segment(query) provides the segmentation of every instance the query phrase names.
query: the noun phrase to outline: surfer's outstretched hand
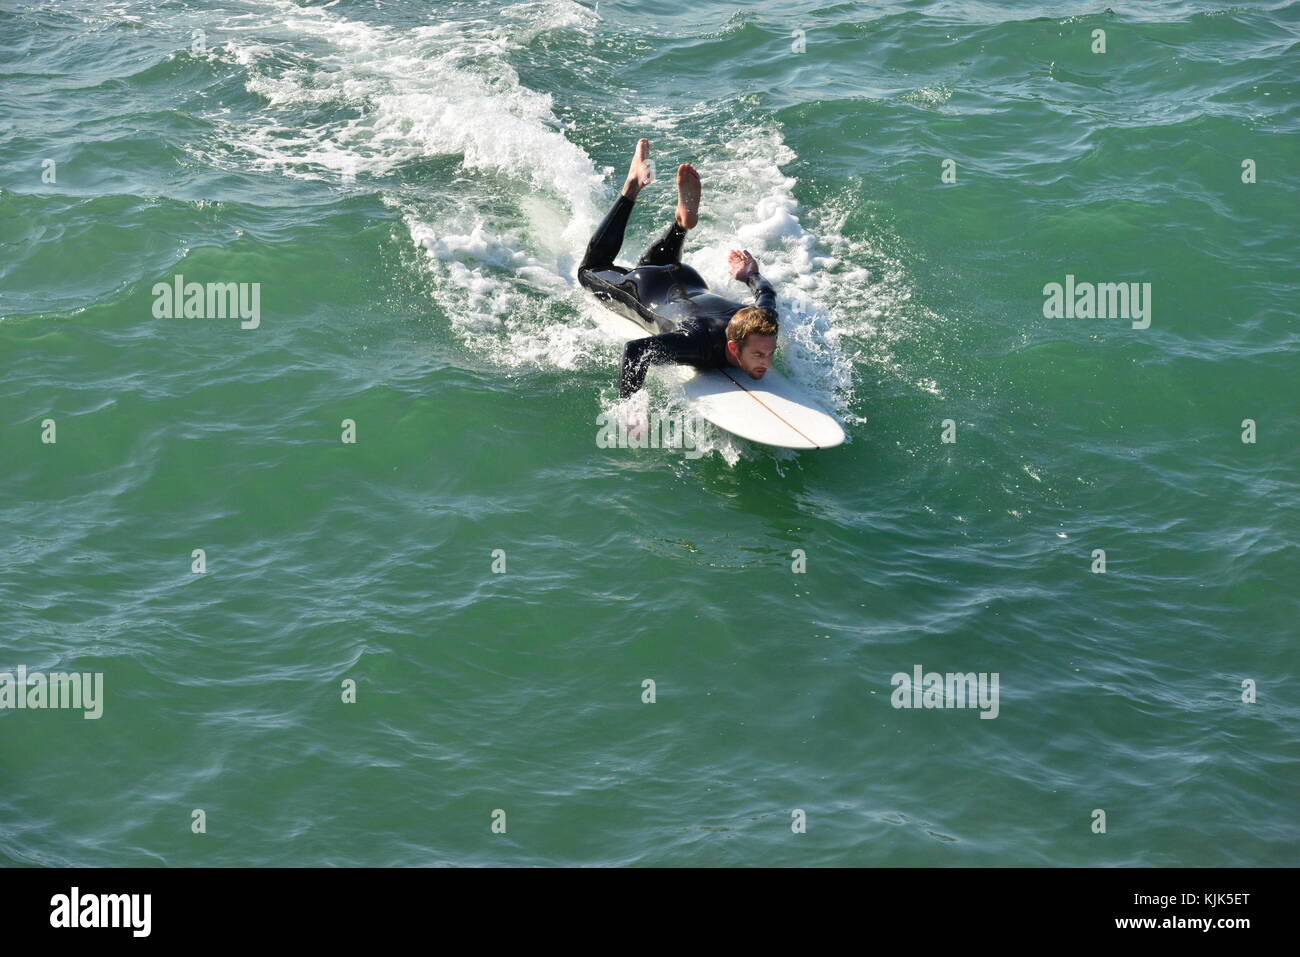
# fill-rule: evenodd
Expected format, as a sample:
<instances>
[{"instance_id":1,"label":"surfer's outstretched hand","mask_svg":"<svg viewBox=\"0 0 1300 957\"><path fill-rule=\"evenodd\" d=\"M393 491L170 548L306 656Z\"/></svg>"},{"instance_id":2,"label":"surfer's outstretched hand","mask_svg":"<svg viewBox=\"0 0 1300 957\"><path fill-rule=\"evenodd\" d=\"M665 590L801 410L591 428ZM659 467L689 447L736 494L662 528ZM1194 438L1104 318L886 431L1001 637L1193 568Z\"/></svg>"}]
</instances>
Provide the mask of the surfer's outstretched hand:
<instances>
[{"instance_id":1,"label":"surfer's outstretched hand","mask_svg":"<svg viewBox=\"0 0 1300 957\"><path fill-rule=\"evenodd\" d=\"M758 271L758 263L748 250L732 250L729 254L728 260L732 278L741 281L746 280L749 276Z\"/></svg>"}]
</instances>

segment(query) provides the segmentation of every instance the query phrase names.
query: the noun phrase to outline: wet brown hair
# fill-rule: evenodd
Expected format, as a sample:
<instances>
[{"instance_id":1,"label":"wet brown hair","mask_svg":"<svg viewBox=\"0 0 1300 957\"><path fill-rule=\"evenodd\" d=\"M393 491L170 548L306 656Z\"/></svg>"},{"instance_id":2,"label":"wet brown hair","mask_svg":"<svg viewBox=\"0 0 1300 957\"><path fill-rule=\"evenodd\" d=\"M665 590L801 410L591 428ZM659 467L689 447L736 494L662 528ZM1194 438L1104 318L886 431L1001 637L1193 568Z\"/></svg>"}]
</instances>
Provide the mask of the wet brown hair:
<instances>
[{"instance_id":1,"label":"wet brown hair","mask_svg":"<svg viewBox=\"0 0 1300 957\"><path fill-rule=\"evenodd\" d=\"M749 335L777 336L779 329L774 313L756 306L747 306L737 311L729 321L726 331L727 339L741 344Z\"/></svg>"}]
</instances>

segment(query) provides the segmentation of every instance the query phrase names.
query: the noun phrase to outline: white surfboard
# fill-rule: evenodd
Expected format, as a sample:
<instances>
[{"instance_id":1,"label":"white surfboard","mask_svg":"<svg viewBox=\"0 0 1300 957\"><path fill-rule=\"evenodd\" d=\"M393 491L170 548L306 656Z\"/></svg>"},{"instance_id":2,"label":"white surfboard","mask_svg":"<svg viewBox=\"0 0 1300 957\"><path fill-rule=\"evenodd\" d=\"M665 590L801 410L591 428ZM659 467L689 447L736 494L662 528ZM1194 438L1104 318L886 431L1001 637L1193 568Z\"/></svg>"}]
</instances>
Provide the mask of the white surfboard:
<instances>
[{"instance_id":1,"label":"white surfboard","mask_svg":"<svg viewBox=\"0 0 1300 957\"><path fill-rule=\"evenodd\" d=\"M795 449L823 449L841 445L845 439L843 428L806 390L771 367L760 380L755 380L737 366L722 370L698 370L682 365L656 367L672 369L680 380L692 409L712 424L742 438L767 445ZM601 317L610 329L625 339L640 338L651 334L631 319L610 312Z\"/></svg>"}]
</instances>

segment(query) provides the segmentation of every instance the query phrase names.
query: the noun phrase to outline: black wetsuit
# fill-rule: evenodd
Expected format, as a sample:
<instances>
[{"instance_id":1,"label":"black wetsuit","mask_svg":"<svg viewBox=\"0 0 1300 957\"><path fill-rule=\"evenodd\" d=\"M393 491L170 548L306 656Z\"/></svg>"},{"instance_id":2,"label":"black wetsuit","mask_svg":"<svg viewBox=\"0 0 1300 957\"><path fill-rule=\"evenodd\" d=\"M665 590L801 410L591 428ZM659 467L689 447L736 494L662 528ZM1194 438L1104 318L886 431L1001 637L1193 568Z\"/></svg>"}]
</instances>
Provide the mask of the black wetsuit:
<instances>
[{"instance_id":1,"label":"black wetsuit","mask_svg":"<svg viewBox=\"0 0 1300 957\"><path fill-rule=\"evenodd\" d=\"M726 328L730 319L744 305L709 292L706 282L693 267L679 263L686 230L675 223L648 249L634 270L613 264L621 247L633 202L621 194L592 237L578 272L579 281L610 308L657 334L629 342L625 348L620 379L620 396L626 398L641 389L649 364L676 362L700 368L722 368L730 365L726 357ZM755 271L746 279L759 307L775 314L776 295L771 285Z\"/></svg>"}]
</instances>

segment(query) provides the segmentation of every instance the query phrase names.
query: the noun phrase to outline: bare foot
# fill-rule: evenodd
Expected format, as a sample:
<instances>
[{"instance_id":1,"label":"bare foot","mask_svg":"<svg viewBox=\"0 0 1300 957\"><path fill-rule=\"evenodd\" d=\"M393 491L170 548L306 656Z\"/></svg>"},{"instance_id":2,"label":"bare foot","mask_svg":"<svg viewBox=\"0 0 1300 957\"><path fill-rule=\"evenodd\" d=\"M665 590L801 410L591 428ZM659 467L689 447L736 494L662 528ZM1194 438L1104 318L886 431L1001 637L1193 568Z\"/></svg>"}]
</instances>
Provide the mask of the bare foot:
<instances>
[{"instance_id":1,"label":"bare foot","mask_svg":"<svg viewBox=\"0 0 1300 957\"><path fill-rule=\"evenodd\" d=\"M701 195L701 182L697 171L687 162L678 167L676 179L679 197L675 220L678 225L685 229L694 228L698 220L698 211Z\"/></svg>"},{"instance_id":2,"label":"bare foot","mask_svg":"<svg viewBox=\"0 0 1300 957\"><path fill-rule=\"evenodd\" d=\"M629 199L635 199L640 190L653 181L653 173L649 163L649 156L650 144L648 139L642 138L637 142L629 169L628 175L621 193Z\"/></svg>"}]
</instances>

